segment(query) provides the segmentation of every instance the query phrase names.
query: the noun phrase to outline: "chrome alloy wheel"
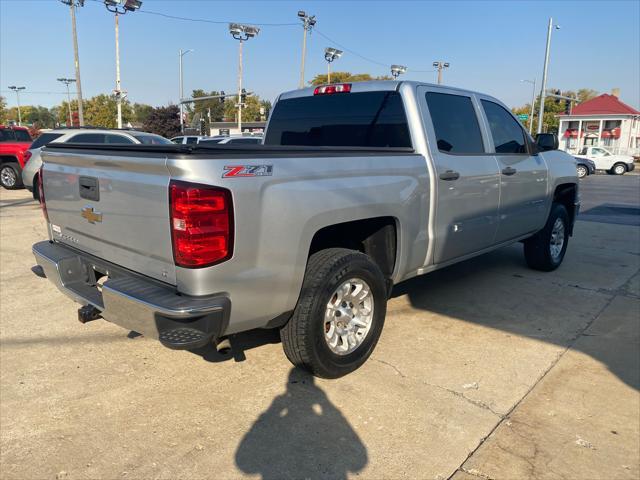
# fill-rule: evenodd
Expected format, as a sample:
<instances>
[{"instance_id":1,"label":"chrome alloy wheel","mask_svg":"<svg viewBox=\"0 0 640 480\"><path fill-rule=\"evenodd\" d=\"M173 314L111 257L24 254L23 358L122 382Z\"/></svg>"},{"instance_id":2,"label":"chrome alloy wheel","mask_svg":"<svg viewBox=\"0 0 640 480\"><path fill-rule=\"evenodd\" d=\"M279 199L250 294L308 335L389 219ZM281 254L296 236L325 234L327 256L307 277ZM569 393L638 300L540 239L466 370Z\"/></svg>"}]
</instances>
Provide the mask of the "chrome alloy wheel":
<instances>
[{"instance_id":1,"label":"chrome alloy wheel","mask_svg":"<svg viewBox=\"0 0 640 480\"><path fill-rule=\"evenodd\" d=\"M619 164L613 167L615 168L613 169L614 173L618 175L624 175L622 174L626 173L626 169L624 165L621 165Z\"/></svg>"},{"instance_id":2,"label":"chrome alloy wheel","mask_svg":"<svg viewBox=\"0 0 640 480\"><path fill-rule=\"evenodd\" d=\"M16 185L17 179L15 170L9 166L5 166L0 172L0 178L2 185L8 187L12 187Z\"/></svg>"},{"instance_id":3,"label":"chrome alloy wheel","mask_svg":"<svg viewBox=\"0 0 640 480\"><path fill-rule=\"evenodd\" d=\"M564 223L561 218L557 218L554 223L551 233L550 246L550 253L552 258L556 263L560 258L565 240L565 227Z\"/></svg>"},{"instance_id":4,"label":"chrome alloy wheel","mask_svg":"<svg viewBox=\"0 0 640 480\"><path fill-rule=\"evenodd\" d=\"M370 330L373 322L374 300L370 287L363 279L351 278L340 285L334 292L327 303L324 320L324 337L330 350L337 355L347 355L356 350L363 342Z\"/></svg>"}]
</instances>

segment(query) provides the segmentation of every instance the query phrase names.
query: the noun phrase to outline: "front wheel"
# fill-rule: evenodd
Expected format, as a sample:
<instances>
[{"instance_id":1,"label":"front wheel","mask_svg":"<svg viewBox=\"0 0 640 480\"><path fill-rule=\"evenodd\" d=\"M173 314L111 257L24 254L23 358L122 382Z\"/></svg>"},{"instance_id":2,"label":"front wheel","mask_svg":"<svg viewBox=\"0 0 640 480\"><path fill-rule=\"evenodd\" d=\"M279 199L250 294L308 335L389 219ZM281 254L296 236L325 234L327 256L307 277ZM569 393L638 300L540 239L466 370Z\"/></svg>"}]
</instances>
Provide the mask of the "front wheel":
<instances>
[{"instance_id":1,"label":"front wheel","mask_svg":"<svg viewBox=\"0 0 640 480\"><path fill-rule=\"evenodd\" d=\"M524 252L526 261L529 267L536 270L545 271L552 271L559 267L563 260L568 245L569 235L569 217L565 206L558 203L553 204L545 227L535 235L524 242Z\"/></svg>"},{"instance_id":2,"label":"front wheel","mask_svg":"<svg viewBox=\"0 0 640 480\"><path fill-rule=\"evenodd\" d=\"M582 165L578 165L577 168L577 174L580 179L585 178L588 174L588 169L584 166Z\"/></svg>"},{"instance_id":3,"label":"front wheel","mask_svg":"<svg viewBox=\"0 0 640 480\"><path fill-rule=\"evenodd\" d=\"M316 376L327 378L338 378L355 370L363 364L371 354L376 345L382 330L386 313L387 291L384 277L378 266L366 255L357 251L339 248L331 248L315 253L309 258L299 300L289 321L280 331L285 354L292 364L306 369Z\"/></svg>"},{"instance_id":4,"label":"front wheel","mask_svg":"<svg viewBox=\"0 0 640 480\"><path fill-rule=\"evenodd\" d=\"M627 169L626 165L622 164L623 163L618 163L613 166L612 171L615 175L623 175L626 173Z\"/></svg>"},{"instance_id":5,"label":"front wheel","mask_svg":"<svg viewBox=\"0 0 640 480\"><path fill-rule=\"evenodd\" d=\"M15 189L22 187L22 181L20 175L20 171L17 163L4 163L0 168L0 185L6 189L10 190Z\"/></svg>"}]
</instances>

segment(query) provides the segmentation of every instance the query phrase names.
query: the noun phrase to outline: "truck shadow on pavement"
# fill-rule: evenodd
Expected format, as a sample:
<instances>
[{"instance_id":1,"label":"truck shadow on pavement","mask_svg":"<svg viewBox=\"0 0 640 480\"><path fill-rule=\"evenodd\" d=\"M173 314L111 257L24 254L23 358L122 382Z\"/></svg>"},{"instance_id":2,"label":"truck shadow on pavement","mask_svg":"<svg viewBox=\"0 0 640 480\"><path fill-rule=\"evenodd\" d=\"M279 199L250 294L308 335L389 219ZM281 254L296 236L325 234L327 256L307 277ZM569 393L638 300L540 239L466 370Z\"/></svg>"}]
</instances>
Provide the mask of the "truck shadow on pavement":
<instances>
[{"instance_id":1,"label":"truck shadow on pavement","mask_svg":"<svg viewBox=\"0 0 640 480\"><path fill-rule=\"evenodd\" d=\"M235 462L241 471L248 474L260 474L263 480L290 478L319 479L344 479L364 469L368 462L367 449L346 419L316 384L313 376L297 368L293 368L289 373L285 392L274 399L266 411L262 413L242 439L236 451Z\"/></svg>"},{"instance_id":2,"label":"truck shadow on pavement","mask_svg":"<svg viewBox=\"0 0 640 480\"><path fill-rule=\"evenodd\" d=\"M406 295L411 307L519 336L573 348L605 364L612 373L632 388L640 390L639 328L637 322L621 321L601 323L595 333L588 329L604 309L589 310L585 307L581 308L571 301L591 295L599 295L601 303L606 307L614 297L625 293L606 289L606 280L601 288L587 288L561 276L574 267L568 263L552 273L535 272L527 268L520 245L514 245L398 284L393 288L392 299ZM599 337L589 342L575 342L579 337ZM388 313L387 320L393 321L393 309ZM579 255L575 255L573 262L582 261ZM636 299L633 293L626 295Z\"/></svg>"}]
</instances>

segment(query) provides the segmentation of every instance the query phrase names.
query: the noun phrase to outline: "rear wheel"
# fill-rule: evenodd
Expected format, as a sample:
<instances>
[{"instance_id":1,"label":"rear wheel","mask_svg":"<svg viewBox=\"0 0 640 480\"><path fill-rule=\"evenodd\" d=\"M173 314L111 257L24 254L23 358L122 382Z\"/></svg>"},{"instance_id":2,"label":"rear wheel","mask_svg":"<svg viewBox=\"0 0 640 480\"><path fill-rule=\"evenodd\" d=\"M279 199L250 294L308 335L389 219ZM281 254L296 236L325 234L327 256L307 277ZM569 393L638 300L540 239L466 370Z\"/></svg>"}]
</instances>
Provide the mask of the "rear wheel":
<instances>
[{"instance_id":1,"label":"rear wheel","mask_svg":"<svg viewBox=\"0 0 640 480\"><path fill-rule=\"evenodd\" d=\"M19 167L17 163L3 163L0 168L0 185L6 189L17 189L22 187L22 181L20 175L20 171Z\"/></svg>"},{"instance_id":2,"label":"rear wheel","mask_svg":"<svg viewBox=\"0 0 640 480\"><path fill-rule=\"evenodd\" d=\"M546 226L535 235L524 242L524 252L526 261L529 267L536 270L545 271L552 271L559 267L563 260L568 245L569 235L569 217L565 206L558 203L553 204Z\"/></svg>"},{"instance_id":3,"label":"rear wheel","mask_svg":"<svg viewBox=\"0 0 640 480\"><path fill-rule=\"evenodd\" d=\"M338 378L355 370L363 364L373 351L381 333L386 313L387 290L384 277L378 266L366 255L357 251L339 248L331 248L315 253L309 258L300 297L291 319L281 330L281 337L285 354L293 364L306 369L316 376L327 378Z\"/></svg>"},{"instance_id":4,"label":"rear wheel","mask_svg":"<svg viewBox=\"0 0 640 480\"><path fill-rule=\"evenodd\" d=\"M577 168L577 174L579 178L583 178L587 176L588 174L588 169L583 165L578 165Z\"/></svg>"},{"instance_id":5,"label":"rear wheel","mask_svg":"<svg viewBox=\"0 0 640 480\"><path fill-rule=\"evenodd\" d=\"M612 171L615 175L623 175L627 170L627 166L622 163L618 163L613 166Z\"/></svg>"}]
</instances>

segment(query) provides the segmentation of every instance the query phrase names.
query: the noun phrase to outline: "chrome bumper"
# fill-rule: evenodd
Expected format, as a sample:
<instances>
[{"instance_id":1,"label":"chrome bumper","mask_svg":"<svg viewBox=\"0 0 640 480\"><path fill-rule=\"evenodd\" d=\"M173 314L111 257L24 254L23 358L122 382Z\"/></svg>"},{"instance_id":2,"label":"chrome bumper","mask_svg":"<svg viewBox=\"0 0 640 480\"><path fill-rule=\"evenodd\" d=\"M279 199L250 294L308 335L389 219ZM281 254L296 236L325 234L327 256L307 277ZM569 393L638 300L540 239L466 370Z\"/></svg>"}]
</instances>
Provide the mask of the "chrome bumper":
<instances>
[{"instance_id":1,"label":"chrome bumper","mask_svg":"<svg viewBox=\"0 0 640 480\"><path fill-rule=\"evenodd\" d=\"M118 266L55 242L43 241L33 245L33 251L37 264L41 266L46 276L63 293L82 305L92 305L100 311L103 318L113 323L151 338L159 339L164 345L173 348L197 348L221 336L227 327L231 306L230 299L224 295L201 297L192 297L181 295L173 287L133 273ZM96 281L105 274L108 278L99 291ZM188 329L192 334L184 334Z\"/></svg>"}]
</instances>

